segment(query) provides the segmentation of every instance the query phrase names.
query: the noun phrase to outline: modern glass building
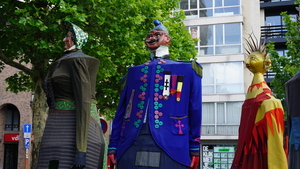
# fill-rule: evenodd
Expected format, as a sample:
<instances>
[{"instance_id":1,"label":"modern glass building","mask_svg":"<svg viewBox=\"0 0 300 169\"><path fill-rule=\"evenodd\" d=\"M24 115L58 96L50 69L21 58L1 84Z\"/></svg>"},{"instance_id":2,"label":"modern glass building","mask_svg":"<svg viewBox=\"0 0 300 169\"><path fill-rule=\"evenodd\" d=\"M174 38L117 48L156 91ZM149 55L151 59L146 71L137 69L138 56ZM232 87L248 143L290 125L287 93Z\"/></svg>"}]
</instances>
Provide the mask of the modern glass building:
<instances>
[{"instance_id":1,"label":"modern glass building","mask_svg":"<svg viewBox=\"0 0 300 169\"><path fill-rule=\"evenodd\" d=\"M244 65L245 56L244 43L244 38L248 38L252 32L257 38L261 37L272 41L276 40L276 47L280 53L286 52L284 35L285 31L280 12L287 11L296 16L297 11L293 2L288 0L266 0L262 1L244 0L182 0L180 3L180 8L185 11L186 18L185 21L186 28L190 31L192 37L200 40L194 45L198 52L197 61L202 64L204 73L203 76L203 109L200 169L230 169L237 143L241 112L241 107L244 101L248 87L251 83L253 75ZM272 72L266 73L266 80L268 83L273 79Z\"/></svg>"}]
</instances>

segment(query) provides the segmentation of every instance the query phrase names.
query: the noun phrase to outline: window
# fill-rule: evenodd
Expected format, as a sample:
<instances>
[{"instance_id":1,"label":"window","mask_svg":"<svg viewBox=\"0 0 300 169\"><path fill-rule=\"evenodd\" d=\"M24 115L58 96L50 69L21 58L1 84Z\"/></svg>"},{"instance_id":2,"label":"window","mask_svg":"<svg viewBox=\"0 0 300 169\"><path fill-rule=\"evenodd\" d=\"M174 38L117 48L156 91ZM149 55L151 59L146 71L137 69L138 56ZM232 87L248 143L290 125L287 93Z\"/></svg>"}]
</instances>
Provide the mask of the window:
<instances>
[{"instance_id":1,"label":"window","mask_svg":"<svg viewBox=\"0 0 300 169\"><path fill-rule=\"evenodd\" d=\"M228 135L238 135L238 128L240 123L241 109L243 102L209 102L207 103L203 103L202 106L203 115L202 116L202 134L205 135L213 135L217 134Z\"/></svg>"},{"instance_id":2,"label":"window","mask_svg":"<svg viewBox=\"0 0 300 169\"><path fill-rule=\"evenodd\" d=\"M20 117L18 109L13 105L9 104L11 105L7 105L6 119L5 130L8 131L19 131L19 125Z\"/></svg>"},{"instance_id":3,"label":"window","mask_svg":"<svg viewBox=\"0 0 300 169\"><path fill-rule=\"evenodd\" d=\"M243 63L241 62L228 62L224 63L218 63L202 64L203 68L202 90L203 95L204 94L226 94L243 93L244 91L243 78Z\"/></svg>"},{"instance_id":4,"label":"window","mask_svg":"<svg viewBox=\"0 0 300 169\"><path fill-rule=\"evenodd\" d=\"M187 18L212 17L217 16L225 16L241 14L241 9L240 0L182 0L180 3L180 9L183 9Z\"/></svg>"},{"instance_id":5,"label":"window","mask_svg":"<svg viewBox=\"0 0 300 169\"><path fill-rule=\"evenodd\" d=\"M287 52L289 51L286 49L276 49L276 51L277 51L279 56L284 56L288 57Z\"/></svg>"},{"instance_id":6,"label":"window","mask_svg":"<svg viewBox=\"0 0 300 169\"><path fill-rule=\"evenodd\" d=\"M230 54L241 53L242 49L241 48L241 23L232 23L228 24L208 25L199 26L195 26L187 27L189 30L193 38L199 38L199 40L196 44L196 51L197 49L199 55L207 55L226 54Z\"/></svg>"},{"instance_id":7,"label":"window","mask_svg":"<svg viewBox=\"0 0 300 169\"><path fill-rule=\"evenodd\" d=\"M278 15L276 16L266 16L265 23L266 21L266 26L282 25L284 25L282 18L282 16Z\"/></svg>"}]
</instances>

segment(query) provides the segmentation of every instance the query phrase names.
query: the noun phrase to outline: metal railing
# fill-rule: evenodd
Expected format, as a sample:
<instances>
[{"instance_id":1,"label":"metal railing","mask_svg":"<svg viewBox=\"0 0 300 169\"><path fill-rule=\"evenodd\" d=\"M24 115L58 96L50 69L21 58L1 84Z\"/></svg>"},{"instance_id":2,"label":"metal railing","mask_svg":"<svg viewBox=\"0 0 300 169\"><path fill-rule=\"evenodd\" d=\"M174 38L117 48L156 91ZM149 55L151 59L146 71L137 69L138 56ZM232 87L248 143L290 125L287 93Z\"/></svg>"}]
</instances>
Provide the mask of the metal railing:
<instances>
[{"instance_id":1,"label":"metal railing","mask_svg":"<svg viewBox=\"0 0 300 169\"><path fill-rule=\"evenodd\" d=\"M5 130L8 131L18 131L19 129L19 124L5 124Z\"/></svg>"},{"instance_id":2,"label":"metal railing","mask_svg":"<svg viewBox=\"0 0 300 169\"><path fill-rule=\"evenodd\" d=\"M260 0L260 2L276 2L289 1L295 1L293 0Z\"/></svg>"},{"instance_id":3,"label":"metal railing","mask_svg":"<svg viewBox=\"0 0 300 169\"><path fill-rule=\"evenodd\" d=\"M264 75L264 78L267 79L274 79L274 78L276 74L276 73L271 71L267 71Z\"/></svg>"},{"instance_id":4,"label":"metal railing","mask_svg":"<svg viewBox=\"0 0 300 169\"><path fill-rule=\"evenodd\" d=\"M261 37L266 39L275 38L284 38L287 31L284 25L276 25L274 26L262 26L261 29Z\"/></svg>"}]
</instances>

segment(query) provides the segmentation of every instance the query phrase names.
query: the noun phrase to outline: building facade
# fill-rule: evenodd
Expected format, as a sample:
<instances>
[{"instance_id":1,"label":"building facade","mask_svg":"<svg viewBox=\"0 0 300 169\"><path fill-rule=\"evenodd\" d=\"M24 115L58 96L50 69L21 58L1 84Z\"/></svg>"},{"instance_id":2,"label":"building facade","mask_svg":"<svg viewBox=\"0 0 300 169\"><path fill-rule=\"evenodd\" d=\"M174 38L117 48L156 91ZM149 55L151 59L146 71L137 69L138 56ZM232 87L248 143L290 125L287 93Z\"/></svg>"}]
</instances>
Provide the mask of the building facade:
<instances>
[{"instance_id":1,"label":"building facade","mask_svg":"<svg viewBox=\"0 0 300 169\"><path fill-rule=\"evenodd\" d=\"M7 84L4 79L18 72L18 70L9 66L5 66L7 67L0 73L0 169L23 169L26 165L28 166L31 160L31 148L27 149L27 154L25 147L25 141L23 131L23 124L31 124L32 120L32 111L30 105L32 98L31 92L21 92L17 94L10 92L6 91Z\"/></svg>"},{"instance_id":2,"label":"building facade","mask_svg":"<svg viewBox=\"0 0 300 169\"><path fill-rule=\"evenodd\" d=\"M292 20L293 19L296 21L297 16L299 16L299 12L295 9L296 5L294 4L294 0L263 0L260 6L261 13L261 17L263 21L261 25L261 35L265 42L270 42L270 41L274 42L275 48L275 49L281 57L282 56L286 56L287 50L285 43L286 43L285 34L287 30L285 28L284 23L280 14L282 12L287 10L287 14L292 16ZM274 77L274 73L270 72L269 72L265 75L267 83L269 84Z\"/></svg>"},{"instance_id":3,"label":"building facade","mask_svg":"<svg viewBox=\"0 0 300 169\"><path fill-rule=\"evenodd\" d=\"M280 12L287 11L291 14L296 14L294 0L266 0L262 1L246 0L182 0L179 8L185 11L186 18L184 22L186 27L190 31L192 38L198 38L199 40L195 45L196 50L198 51L197 60L203 67L202 91L203 95L203 108L201 146L201 150L200 169L230 169L237 143L241 112L241 107L244 101L248 87L251 83L253 75L244 65L245 58L244 39L249 37L252 32L258 39L261 37L267 41L277 39L275 44L280 54L286 53L284 34L284 28ZM266 73L266 80L269 84L273 77L271 72Z\"/></svg>"}]
</instances>

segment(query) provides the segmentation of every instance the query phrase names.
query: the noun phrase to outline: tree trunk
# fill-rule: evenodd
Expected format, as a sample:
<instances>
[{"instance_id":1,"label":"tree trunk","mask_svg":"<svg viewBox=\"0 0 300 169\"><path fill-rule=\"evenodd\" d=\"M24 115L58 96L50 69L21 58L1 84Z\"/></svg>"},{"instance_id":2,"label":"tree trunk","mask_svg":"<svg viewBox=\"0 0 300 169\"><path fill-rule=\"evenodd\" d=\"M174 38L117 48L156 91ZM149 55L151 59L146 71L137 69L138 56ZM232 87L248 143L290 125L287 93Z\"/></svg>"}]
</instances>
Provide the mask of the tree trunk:
<instances>
[{"instance_id":1,"label":"tree trunk","mask_svg":"<svg viewBox=\"0 0 300 169\"><path fill-rule=\"evenodd\" d=\"M46 120L48 116L48 106L46 101L46 97L45 93L42 88L42 80L38 80L36 83L34 97L32 105L33 117L33 127L34 141L32 145L32 160L31 169L36 169L37 167L37 161L39 153L39 149L40 147L41 141L46 123Z\"/></svg>"}]
</instances>

